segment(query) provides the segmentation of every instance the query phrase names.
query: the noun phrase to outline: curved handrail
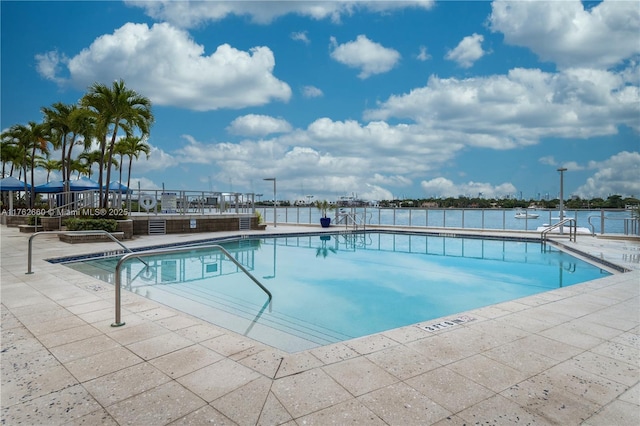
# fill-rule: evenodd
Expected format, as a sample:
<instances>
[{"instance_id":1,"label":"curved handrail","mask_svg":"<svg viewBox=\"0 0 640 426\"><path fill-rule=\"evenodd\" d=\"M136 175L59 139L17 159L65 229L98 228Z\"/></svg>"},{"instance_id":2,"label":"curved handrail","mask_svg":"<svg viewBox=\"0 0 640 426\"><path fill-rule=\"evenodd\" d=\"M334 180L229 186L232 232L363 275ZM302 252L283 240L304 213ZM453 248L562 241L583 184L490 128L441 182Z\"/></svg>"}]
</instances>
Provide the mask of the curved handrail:
<instances>
[{"instance_id":1,"label":"curved handrail","mask_svg":"<svg viewBox=\"0 0 640 426\"><path fill-rule=\"evenodd\" d=\"M573 218L566 218L559 222L550 226L545 228L541 233L541 239L543 243L545 243L547 234L552 230L561 227L567 223L570 223L569 228L569 240L575 242L577 233L577 221Z\"/></svg>"},{"instance_id":2,"label":"curved handrail","mask_svg":"<svg viewBox=\"0 0 640 426\"><path fill-rule=\"evenodd\" d=\"M35 237L42 234L60 234L83 235L105 235L122 247L125 250L129 253L133 253L134 252L127 247L110 233L104 230L87 230L83 231L43 231L37 232L31 235L28 242L28 270L25 274L32 274L32 242ZM140 260L148 267L148 264L141 259Z\"/></svg>"},{"instance_id":3,"label":"curved handrail","mask_svg":"<svg viewBox=\"0 0 640 426\"><path fill-rule=\"evenodd\" d=\"M620 220L624 221L625 233L627 233L626 231L629 223L633 224L633 222L640 223L640 219L632 217L612 217L601 215L590 215L587 219L592 231L592 234L595 234L595 226L591 222L591 218L597 218L601 220L601 228L600 233L604 235L604 220ZM637 225L632 228L637 229Z\"/></svg>"},{"instance_id":4,"label":"curved handrail","mask_svg":"<svg viewBox=\"0 0 640 426\"><path fill-rule=\"evenodd\" d=\"M160 254L167 254L185 252L194 250L193 246L189 247L181 247L169 249L154 249L142 252L132 253L127 254L121 257L116 265L115 274L115 322L110 325L113 327L117 327L125 325L121 320L121 285L120 272L122 264L131 258L136 257L147 257ZM213 244L214 245L205 245L197 247L200 249L215 249L219 250L224 254L240 269L256 284L268 295L268 301L272 300L272 293L261 283L239 262L222 246Z\"/></svg>"}]
</instances>

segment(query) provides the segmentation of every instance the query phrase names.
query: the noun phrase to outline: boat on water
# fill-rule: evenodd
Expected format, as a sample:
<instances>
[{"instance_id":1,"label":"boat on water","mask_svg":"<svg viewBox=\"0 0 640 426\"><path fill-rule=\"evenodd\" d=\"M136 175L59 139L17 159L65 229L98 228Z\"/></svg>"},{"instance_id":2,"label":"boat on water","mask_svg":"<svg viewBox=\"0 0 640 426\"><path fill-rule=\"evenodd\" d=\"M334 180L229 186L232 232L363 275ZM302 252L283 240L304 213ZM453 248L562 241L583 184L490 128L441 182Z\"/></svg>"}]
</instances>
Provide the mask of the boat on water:
<instances>
[{"instance_id":1,"label":"boat on water","mask_svg":"<svg viewBox=\"0 0 640 426\"><path fill-rule=\"evenodd\" d=\"M533 213L521 210L516 211L514 218L519 219L535 219L539 218L539 214L535 213Z\"/></svg>"}]
</instances>

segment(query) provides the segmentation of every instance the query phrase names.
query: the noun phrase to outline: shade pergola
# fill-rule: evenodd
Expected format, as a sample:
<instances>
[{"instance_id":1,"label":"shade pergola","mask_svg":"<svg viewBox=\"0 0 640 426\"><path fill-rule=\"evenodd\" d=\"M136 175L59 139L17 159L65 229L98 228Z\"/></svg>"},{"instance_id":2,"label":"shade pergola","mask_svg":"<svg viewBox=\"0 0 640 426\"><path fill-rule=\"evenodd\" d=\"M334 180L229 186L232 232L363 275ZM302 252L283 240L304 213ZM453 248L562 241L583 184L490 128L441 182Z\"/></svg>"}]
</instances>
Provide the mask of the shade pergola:
<instances>
[{"instance_id":1,"label":"shade pergola","mask_svg":"<svg viewBox=\"0 0 640 426\"><path fill-rule=\"evenodd\" d=\"M85 177L81 178L76 180L69 181L69 190L73 192L80 191L95 190L99 190L99 183ZM45 184L39 185L34 188L37 193L59 193L64 192L65 188L63 181L53 181Z\"/></svg>"},{"instance_id":2,"label":"shade pergola","mask_svg":"<svg viewBox=\"0 0 640 426\"><path fill-rule=\"evenodd\" d=\"M5 178L0 179L0 192L9 192L9 214L12 215L13 213L13 191L25 191L25 182L21 181L14 177L10 176ZM27 183L26 187L28 191L31 189L31 185Z\"/></svg>"},{"instance_id":3,"label":"shade pergola","mask_svg":"<svg viewBox=\"0 0 640 426\"><path fill-rule=\"evenodd\" d=\"M10 176L0 180L0 191L25 191L25 182L21 181L14 177ZM31 190L31 185L27 183L26 186L27 190Z\"/></svg>"}]
</instances>

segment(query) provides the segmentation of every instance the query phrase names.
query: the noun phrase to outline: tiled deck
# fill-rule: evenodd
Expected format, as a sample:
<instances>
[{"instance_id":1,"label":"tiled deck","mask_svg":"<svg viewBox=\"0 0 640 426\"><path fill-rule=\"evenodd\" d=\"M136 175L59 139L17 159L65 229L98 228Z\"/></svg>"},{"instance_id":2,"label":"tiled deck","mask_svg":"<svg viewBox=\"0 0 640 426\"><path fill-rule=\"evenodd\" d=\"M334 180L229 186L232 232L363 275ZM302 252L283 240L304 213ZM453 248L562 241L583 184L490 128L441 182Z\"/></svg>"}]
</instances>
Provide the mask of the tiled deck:
<instances>
[{"instance_id":1,"label":"tiled deck","mask_svg":"<svg viewBox=\"0 0 640 426\"><path fill-rule=\"evenodd\" d=\"M71 246L48 236L34 240L34 274L26 275L28 235L4 226L0 228L1 256L1 384L2 424L11 425L123 425L280 424L449 425L476 424L640 425L640 244L580 236L572 246L635 271L467 312L477 320L432 333L413 326L294 354L287 354L127 292L123 292L123 328L110 327L114 319L114 287L59 265L52 265L41 259L114 249L113 242ZM127 244L131 247L204 238L200 235L139 238ZM301 230L293 227L277 227L278 232Z\"/></svg>"}]
</instances>

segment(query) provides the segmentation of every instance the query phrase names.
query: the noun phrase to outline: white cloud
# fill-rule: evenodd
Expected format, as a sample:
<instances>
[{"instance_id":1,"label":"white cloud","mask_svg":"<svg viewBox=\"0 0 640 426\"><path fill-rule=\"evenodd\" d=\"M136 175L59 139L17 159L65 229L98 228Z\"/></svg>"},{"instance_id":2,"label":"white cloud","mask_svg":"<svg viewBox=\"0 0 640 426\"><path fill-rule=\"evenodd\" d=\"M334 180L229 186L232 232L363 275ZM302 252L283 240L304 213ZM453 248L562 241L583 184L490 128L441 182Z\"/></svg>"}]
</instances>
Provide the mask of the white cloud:
<instances>
[{"instance_id":1,"label":"white cloud","mask_svg":"<svg viewBox=\"0 0 640 426\"><path fill-rule=\"evenodd\" d=\"M361 69L358 78L365 79L373 75L387 72L394 68L400 59L400 54L395 50L390 48L386 48L381 45L370 40L364 35L358 35L356 40L339 45L334 37L331 38L331 44L332 48L331 55L333 59L350 67Z\"/></svg>"},{"instance_id":2,"label":"white cloud","mask_svg":"<svg viewBox=\"0 0 640 426\"><path fill-rule=\"evenodd\" d=\"M233 134L247 136L264 136L275 133L286 133L291 131L292 129L291 125L285 120L264 115L248 114L234 119L227 128L228 132Z\"/></svg>"},{"instance_id":3,"label":"white cloud","mask_svg":"<svg viewBox=\"0 0 640 426\"><path fill-rule=\"evenodd\" d=\"M200 111L263 105L275 100L288 101L291 95L291 88L273 75L275 59L272 51L266 47L254 47L247 52L238 50L226 44L220 45L212 55L205 56L203 46L196 44L188 34L167 24L155 24L150 28L145 24L128 23L110 34L103 35L68 61L69 81L75 86L84 89L95 81L109 82L119 78L124 79L129 87L150 98L154 104L175 106ZM38 64L48 78L55 78L50 71L51 54L44 54Z\"/></svg>"},{"instance_id":4,"label":"white cloud","mask_svg":"<svg viewBox=\"0 0 640 426\"><path fill-rule=\"evenodd\" d=\"M41 54L35 55L36 63L36 68L39 74L46 79L53 81L59 84L63 84L64 79L58 76L64 65L68 62L68 58L63 54L61 54L55 50Z\"/></svg>"},{"instance_id":5,"label":"white cloud","mask_svg":"<svg viewBox=\"0 0 640 426\"><path fill-rule=\"evenodd\" d=\"M454 61L460 66L464 68L470 68L474 63L476 61L482 57L485 53L482 47L482 43L485 38L481 35L474 33L473 35L462 38L464 39L452 50L448 51L445 57L446 59Z\"/></svg>"},{"instance_id":6,"label":"white cloud","mask_svg":"<svg viewBox=\"0 0 640 426\"><path fill-rule=\"evenodd\" d=\"M427 48L424 46L420 46L419 51L419 52L416 57L417 59L421 61L425 61L431 59L431 55L429 53L428 55Z\"/></svg>"},{"instance_id":7,"label":"white cloud","mask_svg":"<svg viewBox=\"0 0 640 426\"><path fill-rule=\"evenodd\" d=\"M640 8L635 1L617 1L606 0L587 11L580 0L567 0L554 2L497 0L492 3L492 11L489 21L492 30L503 33L506 43L529 48L543 60L551 61L562 67L608 68L640 54L640 44L637 39L640 32Z\"/></svg>"},{"instance_id":8,"label":"white cloud","mask_svg":"<svg viewBox=\"0 0 640 426\"><path fill-rule=\"evenodd\" d=\"M164 0L144 1L126 0L127 4L143 8L146 14L157 20L167 21L177 26L188 28L198 26L210 21L219 21L231 15L242 16L248 16L254 23L267 24L279 17L289 14L294 14L318 20L329 19L336 23L340 22L342 16L348 16L359 10L369 11L377 13L386 13L390 11L411 8L429 9L434 5L434 0L392 1L324 1L181 1Z\"/></svg>"},{"instance_id":9,"label":"white cloud","mask_svg":"<svg viewBox=\"0 0 640 426\"><path fill-rule=\"evenodd\" d=\"M456 197L461 195L475 197L481 194L486 198L500 198L515 194L517 190L513 184L509 183L505 183L495 186L488 183L475 182L471 181L467 183L456 184L452 181L443 177L439 177L430 180L421 182L421 186L427 197Z\"/></svg>"},{"instance_id":10,"label":"white cloud","mask_svg":"<svg viewBox=\"0 0 640 426\"><path fill-rule=\"evenodd\" d=\"M294 32L290 34L291 39L296 41L300 41L307 45L311 43L307 35L307 31L302 31L300 32Z\"/></svg>"},{"instance_id":11,"label":"white cloud","mask_svg":"<svg viewBox=\"0 0 640 426\"><path fill-rule=\"evenodd\" d=\"M412 120L431 130L445 130L466 133L466 144L474 146L501 149L530 145L545 137L582 138L616 134L620 125L625 125L639 131L640 125L637 119L640 114L640 91L638 86L629 85L623 73L575 69L568 70L558 73L545 73L539 69L513 69L506 75L496 75L464 79L431 77L425 87L416 88L405 94L392 96L379 104L377 109L365 111L364 118L370 120L386 120L392 117Z\"/></svg>"},{"instance_id":12,"label":"white cloud","mask_svg":"<svg viewBox=\"0 0 640 426\"><path fill-rule=\"evenodd\" d=\"M318 88L314 86L309 85L302 87L302 95L306 98L310 98L321 97L324 95L322 91Z\"/></svg>"},{"instance_id":13,"label":"white cloud","mask_svg":"<svg viewBox=\"0 0 640 426\"><path fill-rule=\"evenodd\" d=\"M605 198L611 194L618 194L623 196L640 196L640 153L634 152L623 151L602 162L595 162L590 164L590 168L594 168L598 171L592 176L587 179L586 183L577 189L576 194L583 198L601 197Z\"/></svg>"},{"instance_id":14,"label":"white cloud","mask_svg":"<svg viewBox=\"0 0 640 426\"><path fill-rule=\"evenodd\" d=\"M206 165L208 170L216 170L215 179L222 182L233 180L234 185L252 187L251 181L260 181L265 176L278 175L278 188L284 193L294 194L300 192L300 188L315 188L318 194L331 199L346 193L370 194L369 199L390 199L394 189L409 187L416 180L450 160L464 145L461 141L465 135L448 132L425 132L419 126L403 125L393 126L383 122L373 122L362 124L354 120L334 121L328 118L322 118L313 122L305 129L296 129L288 133L277 135L269 139L245 140L239 143L220 142L216 143L201 142L188 135L184 136L186 143L170 154L177 165L201 164ZM429 159L424 161L415 161L419 158Z\"/></svg>"}]
</instances>

